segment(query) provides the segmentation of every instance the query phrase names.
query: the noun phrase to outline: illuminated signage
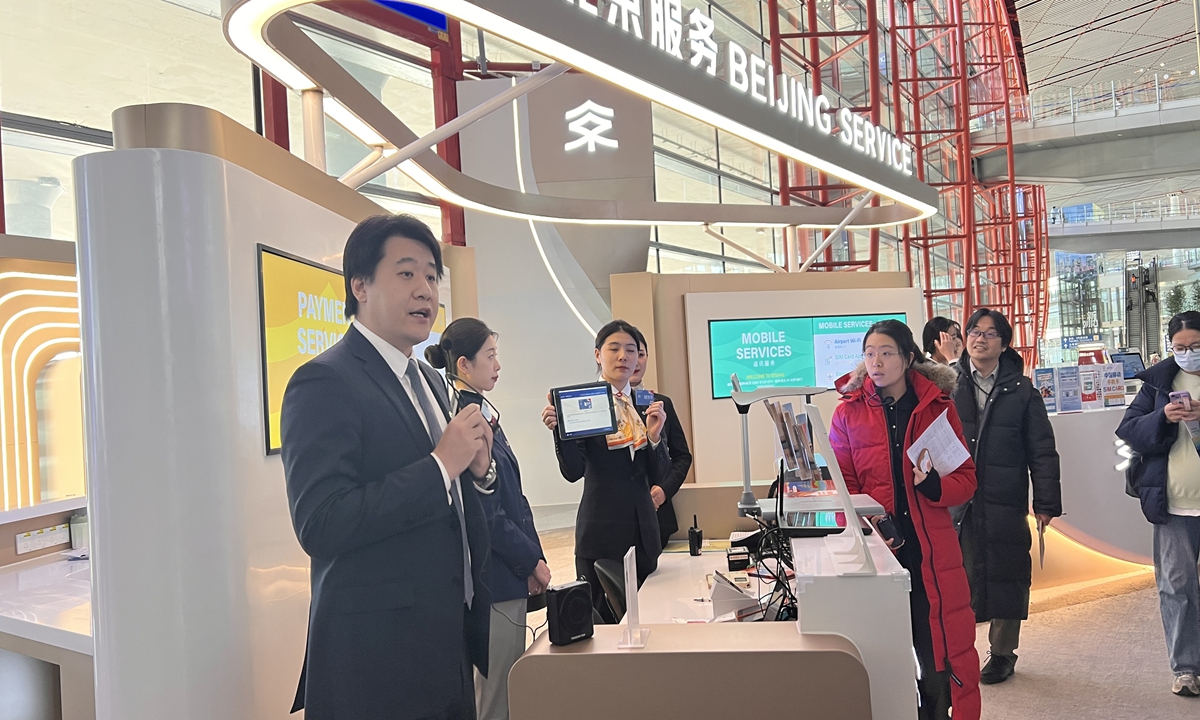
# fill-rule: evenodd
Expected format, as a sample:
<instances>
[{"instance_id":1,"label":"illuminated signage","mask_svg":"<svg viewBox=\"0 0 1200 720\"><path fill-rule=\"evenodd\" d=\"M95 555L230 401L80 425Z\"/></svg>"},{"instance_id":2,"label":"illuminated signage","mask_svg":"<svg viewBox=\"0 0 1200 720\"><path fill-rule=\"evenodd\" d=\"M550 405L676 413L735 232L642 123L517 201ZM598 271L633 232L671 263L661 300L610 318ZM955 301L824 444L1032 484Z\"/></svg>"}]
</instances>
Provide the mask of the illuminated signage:
<instances>
[{"instance_id":1,"label":"illuminated signage","mask_svg":"<svg viewBox=\"0 0 1200 720\"><path fill-rule=\"evenodd\" d=\"M259 244L260 304L263 362L263 386L265 409L267 454L278 452L281 442L279 423L284 391L292 375L299 366L328 349L344 335L349 327L349 320L344 316L345 302L345 286L342 274L333 269Z\"/></svg>"},{"instance_id":2,"label":"illuminated signage","mask_svg":"<svg viewBox=\"0 0 1200 720\"><path fill-rule=\"evenodd\" d=\"M580 136L564 144L564 150L569 152L586 146L588 153L595 153L597 145L615 150L620 146L616 139L605 137L604 133L613 128L614 110L600 105L588 99L581 105L565 113L569 132Z\"/></svg>"},{"instance_id":3,"label":"illuminated signage","mask_svg":"<svg viewBox=\"0 0 1200 720\"><path fill-rule=\"evenodd\" d=\"M594 22L605 22L640 40L645 40L668 55L716 78L723 59L724 80L740 93L780 114L829 136L834 133L835 119L830 100L822 94L816 93L801 79L773 67L772 63L733 40L726 41L722 58L721 48L714 38L715 23L699 9L691 10L684 25L680 0L608 0L607 13L600 13L599 6L584 0L561 0L567 4L578 8ZM842 144L860 154L909 177L913 175L914 154L912 146L896 137L886 128L874 125L870 120L844 107L836 112L837 133ZM648 35L643 33L643 3L648 1L651 9Z\"/></svg>"}]
</instances>

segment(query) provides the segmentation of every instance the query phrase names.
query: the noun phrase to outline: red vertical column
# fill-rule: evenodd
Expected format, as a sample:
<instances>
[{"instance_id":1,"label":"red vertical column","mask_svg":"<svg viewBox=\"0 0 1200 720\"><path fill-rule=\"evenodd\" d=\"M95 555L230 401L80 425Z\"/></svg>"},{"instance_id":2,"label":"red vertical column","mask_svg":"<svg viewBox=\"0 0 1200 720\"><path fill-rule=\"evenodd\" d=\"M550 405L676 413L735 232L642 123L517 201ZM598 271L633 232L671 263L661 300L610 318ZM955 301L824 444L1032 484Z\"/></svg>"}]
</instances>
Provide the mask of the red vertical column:
<instances>
[{"instance_id":1,"label":"red vertical column","mask_svg":"<svg viewBox=\"0 0 1200 720\"><path fill-rule=\"evenodd\" d=\"M448 43L433 48L431 53L435 118L435 125L441 126L458 116L457 93L457 82L463 78L460 22L450 19L448 26ZM443 242L454 245L466 246L465 217L463 208L441 201ZM453 167L462 170L459 137L455 135L437 145L438 154Z\"/></svg>"},{"instance_id":2,"label":"red vertical column","mask_svg":"<svg viewBox=\"0 0 1200 720\"><path fill-rule=\"evenodd\" d=\"M266 139L278 145L284 149L290 149L290 144L287 89L283 84L264 71L260 71L263 115L263 128Z\"/></svg>"},{"instance_id":3,"label":"red vertical column","mask_svg":"<svg viewBox=\"0 0 1200 720\"><path fill-rule=\"evenodd\" d=\"M771 78L771 82L777 82L777 77L784 74L782 58L782 40L780 32L778 0L767 0L768 26L771 62L776 76ZM777 155L777 171L779 182L780 204L785 207L791 204L791 198L789 164L788 158L782 155ZM790 256L790 251L788 237L790 232L798 232L798 230L784 227L781 232L783 248L784 267L790 270L793 265L793 260ZM797 258L794 264L798 267L799 263Z\"/></svg>"}]
</instances>

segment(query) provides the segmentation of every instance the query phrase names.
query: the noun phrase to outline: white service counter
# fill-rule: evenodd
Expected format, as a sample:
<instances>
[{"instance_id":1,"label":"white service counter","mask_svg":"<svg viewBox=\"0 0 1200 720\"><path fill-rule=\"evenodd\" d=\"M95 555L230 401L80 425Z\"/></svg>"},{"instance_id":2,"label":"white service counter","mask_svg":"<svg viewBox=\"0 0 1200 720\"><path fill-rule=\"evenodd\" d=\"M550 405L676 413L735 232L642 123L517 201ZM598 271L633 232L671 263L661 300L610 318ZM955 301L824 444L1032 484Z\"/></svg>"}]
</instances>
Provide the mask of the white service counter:
<instances>
[{"instance_id":1,"label":"white service counter","mask_svg":"<svg viewBox=\"0 0 1200 720\"><path fill-rule=\"evenodd\" d=\"M1152 526L1142 515L1139 502L1125 494L1124 471L1115 469L1125 459L1119 455L1115 431L1123 417L1126 407L1050 415L1061 463L1063 516L1052 525L1069 538L1089 548L1118 559L1143 564L1152 564Z\"/></svg>"},{"instance_id":2,"label":"white service counter","mask_svg":"<svg viewBox=\"0 0 1200 720\"><path fill-rule=\"evenodd\" d=\"M872 717L876 720L911 720L916 717L917 699L909 604L910 576L876 533L865 537L877 570L875 576L839 576L828 543L848 543L841 537L792 539L792 550L795 563L799 621L792 626L803 637L837 634L854 644L870 679ZM641 622L650 626L712 617L712 604L697 599L708 597L707 575L726 568L725 550L712 550L695 557L680 553L663 553L657 571L649 576L638 593ZM769 626L781 626L785 623L762 623Z\"/></svg>"},{"instance_id":3,"label":"white service counter","mask_svg":"<svg viewBox=\"0 0 1200 720\"><path fill-rule=\"evenodd\" d=\"M67 561L65 553L57 553L0 567L0 649L12 653L6 666L11 671L0 675L0 716L4 716L4 699L16 697L22 710L39 709L33 716L66 720L95 720L95 709L91 612L91 574L89 561Z\"/></svg>"}]
</instances>

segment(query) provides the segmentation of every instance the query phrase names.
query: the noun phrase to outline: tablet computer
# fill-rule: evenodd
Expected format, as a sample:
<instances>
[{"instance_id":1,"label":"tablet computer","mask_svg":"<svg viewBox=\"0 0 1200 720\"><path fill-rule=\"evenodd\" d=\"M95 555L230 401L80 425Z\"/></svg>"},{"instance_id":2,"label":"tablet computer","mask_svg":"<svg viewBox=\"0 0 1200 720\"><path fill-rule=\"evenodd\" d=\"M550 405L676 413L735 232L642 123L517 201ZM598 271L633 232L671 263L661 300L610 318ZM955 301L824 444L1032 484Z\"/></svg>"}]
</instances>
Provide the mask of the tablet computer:
<instances>
[{"instance_id":1,"label":"tablet computer","mask_svg":"<svg viewBox=\"0 0 1200 720\"><path fill-rule=\"evenodd\" d=\"M618 424L614 400L611 386L606 381L558 388L551 390L553 404L558 416L558 435L563 440L578 439L595 436L612 434L617 431Z\"/></svg>"}]
</instances>

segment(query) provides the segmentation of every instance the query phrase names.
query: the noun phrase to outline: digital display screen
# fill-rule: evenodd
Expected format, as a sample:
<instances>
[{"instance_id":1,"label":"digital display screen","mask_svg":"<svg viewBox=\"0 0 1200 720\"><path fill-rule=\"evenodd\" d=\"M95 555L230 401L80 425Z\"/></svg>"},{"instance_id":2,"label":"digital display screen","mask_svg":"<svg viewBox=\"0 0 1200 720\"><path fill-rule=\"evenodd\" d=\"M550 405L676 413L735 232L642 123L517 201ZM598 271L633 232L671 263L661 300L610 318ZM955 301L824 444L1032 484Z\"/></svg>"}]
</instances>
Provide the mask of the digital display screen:
<instances>
[{"instance_id":1,"label":"digital display screen","mask_svg":"<svg viewBox=\"0 0 1200 720\"><path fill-rule=\"evenodd\" d=\"M1140 353L1113 353L1112 356L1113 361L1119 363L1123 366L1123 378L1126 380L1134 379L1137 374L1145 370L1145 366L1142 357Z\"/></svg>"},{"instance_id":2,"label":"digital display screen","mask_svg":"<svg viewBox=\"0 0 1200 720\"><path fill-rule=\"evenodd\" d=\"M553 390L561 439L576 439L590 436L611 434L617 430L617 425L610 387L606 382Z\"/></svg>"},{"instance_id":3,"label":"digital display screen","mask_svg":"<svg viewBox=\"0 0 1200 720\"><path fill-rule=\"evenodd\" d=\"M876 322L890 318L906 323L906 313L885 314L720 320L709 320L709 339L713 399L730 397L732 390L731 375L737 374L742 391L752 391L758 388L781 386L833 387L838 378L854 369L861 360L863 335Z\"/></svg>"},{"instance_id":4,"label":"digital display screen","mask_svg":"<svg viewBox=\"0 0 1200 720\"><path fill-rule=\"evenodd\" d=\"M348 331L350 321L344 317L345 289L342 274L334 269L259 244L260 310L267 454L278 452L281 446L280 416L284 391L293 373L303 364L336 343Z\"/></svg>"},{"instance_id":5,"label":"digital display screen","mask_svg":"<svg viewBox=\"0 0 1200 720\"><path fill-rule=\"evenodd\" d=\"M281 444L279 423L283 396L290 378L299 366L328 349L349 330L350 320L345 317L345 285L342 273L330 267L260 244L258 248L261 349L263 361L263 387L267 455L279 452ZM423 359L425 347L438 341L447 323L445 303L440 304L428 341L414 347L414 356Z\"/></svg>"}]
</instances>

